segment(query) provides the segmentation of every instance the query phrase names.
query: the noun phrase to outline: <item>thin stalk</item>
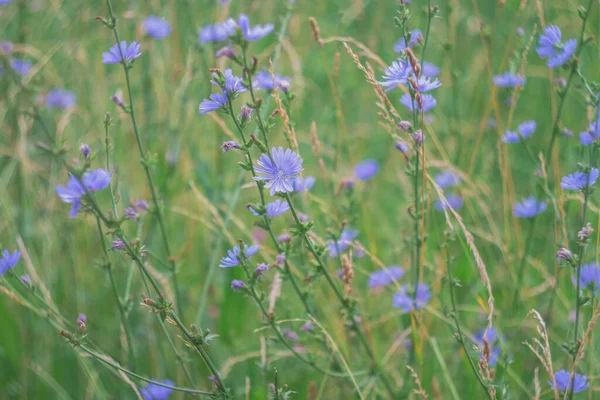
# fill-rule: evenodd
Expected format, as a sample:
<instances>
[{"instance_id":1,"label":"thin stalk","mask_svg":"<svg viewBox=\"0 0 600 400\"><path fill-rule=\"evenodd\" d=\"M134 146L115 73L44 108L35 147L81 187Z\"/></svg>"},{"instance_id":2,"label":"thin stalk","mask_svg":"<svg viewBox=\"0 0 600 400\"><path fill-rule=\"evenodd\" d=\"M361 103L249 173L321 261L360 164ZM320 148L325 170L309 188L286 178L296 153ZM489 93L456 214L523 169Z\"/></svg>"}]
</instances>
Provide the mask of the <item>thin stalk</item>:
<instances>
[{"instance_id":1,"label":"thin stalk","mask_svg":"<svg viewBox=\"0 0 600 400\"><path fill-rule=\"evenodd\" d=\"M105 121L105 143L106 165L106 170L110 173L110 156L109 127L109 123ZM109 184L109 188L110 192L113 211L115 218L117 219L119 218L118 211L116 204L116 201L113 189L112 180Z\"/></svg>"},{"instance_id":2,"label":"thin stalk","mask_svg":"<svg viewBox=\"0 0 600 400\"><path fill-rule=\"evenodd\" d=\"M517 274L517 284L513 296L513 305L519 300L519 295L523 277L523 275L527 261L528 254L529 254L535 233L536 218L534 217L530 222L530 224L526 240L526 243L523 255L522 255Z\"/></svg>"},{"instance_id":3,"label":"thin stalk","mask_svg":"<svg viewBox=\"0 0 600 400\"><path fill-rule=\"evenodd\" d=\"M84 345L76 346L96 359L126 374L145 382L151 383L158 386L181 392L200 395L204 395L212 397L214 396L214 393L203 391L185 388L178 387L169 385L144 377L133 372L117 364L112 362L105 356L100 355L89 349Z\"/></svg>"},{"instance_id":4,"label":"thin stalk","mask_svg":"<svg viewBox=\"0 0 600 400\"><path fill-rule=\"evenodd\" d=\"M113 12L111 0L106 0L109 13L109 17L110 27L113 32L121 57L123 69L125 74L126 84L129 100L129 113L133 128L142 164L150 190L156 216L159 223L163 244L169 260L171 264L171 277L176 299L176 306L180 313L183 303L177 279L176 265L171 252L162 209L160 205L150 170L149 161L144 150L139 130L136 122L134 102L132 94L129 72L130 67L126 63L120 44L119 34L116 28L116 19Z\"/></svg>"}]
</instances>

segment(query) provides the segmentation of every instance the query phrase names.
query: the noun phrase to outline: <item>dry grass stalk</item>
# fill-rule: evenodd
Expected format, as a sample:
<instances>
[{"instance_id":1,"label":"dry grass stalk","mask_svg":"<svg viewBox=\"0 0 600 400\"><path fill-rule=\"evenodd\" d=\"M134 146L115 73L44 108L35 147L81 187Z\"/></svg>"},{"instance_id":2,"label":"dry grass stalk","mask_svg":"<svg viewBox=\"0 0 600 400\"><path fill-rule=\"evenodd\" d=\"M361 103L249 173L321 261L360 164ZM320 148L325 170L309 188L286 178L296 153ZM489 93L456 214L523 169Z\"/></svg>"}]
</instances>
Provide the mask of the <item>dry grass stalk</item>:
<instances>
[{"instance_id":1,"label":"dry grass stalk","mask_svg":"<svg viewBox=\"0 0 600 400\"><path fill-rule=\"evenodd\" d=\"M554 388L554 396L555 400L559 399L558 387L557 387L554 375L550 346L545 322L539 313L533 308L526 316L532 316L537 322L536 329L541 340L537 338L533 338L533 345L528 342L523 342L537 357L548 374Z\"/></svg>"}]
</instances>

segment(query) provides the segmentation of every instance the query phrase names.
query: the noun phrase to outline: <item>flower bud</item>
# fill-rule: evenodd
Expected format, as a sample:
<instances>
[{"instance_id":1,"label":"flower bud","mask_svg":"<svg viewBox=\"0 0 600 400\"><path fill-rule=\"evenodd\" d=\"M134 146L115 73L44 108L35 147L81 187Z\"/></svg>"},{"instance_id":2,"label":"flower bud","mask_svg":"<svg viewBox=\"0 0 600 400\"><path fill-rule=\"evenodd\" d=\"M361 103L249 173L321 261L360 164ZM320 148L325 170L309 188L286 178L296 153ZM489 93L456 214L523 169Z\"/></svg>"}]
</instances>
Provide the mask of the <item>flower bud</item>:
<instances>
[{"instance_id":1,"label":"flower bud","mask_svg":"<svg viewBox=\"0 0 600 400\"><path fill-rule=\"evenodd\" d=\"M560 260L571 260L573 256L571 252L571 251L566 248L560 248L557 253L556 256L557 261L560 262Z\"/></svg>"},{"instance_id":2,"label":"flower bud","mask_svg":"<svg viewBox=\"0 0 600 400\"><path fill-rule=\"evenodd\" d=\"M80 152L84 159L89 160L91 155L91 148L86 144L82 144L80 147Z\"/></svg>"}]
</instances>

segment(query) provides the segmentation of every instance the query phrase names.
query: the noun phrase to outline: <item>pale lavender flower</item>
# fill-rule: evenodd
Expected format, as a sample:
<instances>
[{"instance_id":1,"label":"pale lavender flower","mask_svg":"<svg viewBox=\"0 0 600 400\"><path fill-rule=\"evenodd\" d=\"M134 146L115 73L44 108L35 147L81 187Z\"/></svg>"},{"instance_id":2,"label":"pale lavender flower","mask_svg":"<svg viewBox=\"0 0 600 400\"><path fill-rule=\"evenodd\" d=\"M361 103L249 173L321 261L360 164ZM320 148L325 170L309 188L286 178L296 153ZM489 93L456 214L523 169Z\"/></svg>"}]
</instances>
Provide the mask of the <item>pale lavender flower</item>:
<instances>
[{"instance_id":1,"label":"pale lavender flower","mask_svg":"<svg viewBox=\"0 0 600 400\"><path fill-rule=\"evenodd\" d=\"M581 267L580 274L580 287L589 289L595 291L593 292L597 295L600 289L600 268L597 263L591 263L585 265ZM576 286L577 280L575 275L572 279L574 285Z\"/></svg>"},{"instance_id":2,"label":"pale lavender flower","mask_svg":"<svg viewBox=\"0 0 600 400\"><path fill-rule=\"evenodd\" d=\"M240 260L241 252L239 246L234 246L232 249L227 251L228 255L220 259L220 268L227 268L234 267L240 265ZM259 246L256 245L248 246L244 244L244 252L248 258L252 256L258 252Z\"/></svg>"},{"instance_id":3,"label":"pale lavender flower","mask_svg":"<svg viewBox=\"0 0 600 400\"><path fill-rule=\"evenodd\" d=\"M286 254L285 253L281 253L276 256L275 266L282 267L285 263L286 258Z\"/></svg>"},{"instance_id":4,"label":"pale lavender flower","mask_svg":"<svg viewBox=\"0 0 600 400\"><path fill-rule=\"evenodd\" d=\"M403 131L407 131L411 129L412 125L410 121L402 120L397 123L397 124L399 128Z\"/></svg>"},{"instance_id":5,"label":"pale lavender flower","mask_svg":"<svg viewBox=\"0 0 600 400\"><path fill-rule=\"evenodd\" d=\"M32 284L32 280L30 276L26 274L22 275L19 278L22 282L28 285L30 285Z\"/></svg>"},{"instance_id":6,"label":"pale lavender flower","mask_svg":"<svg viewBox=\"0 0 600 400\"><path fill-rule=\"evenodd\" d=\"M76 101L76 97L75 94L69 91L60 89L53 89L47 94L46 99L46 106L49 108L55 108L68 109L74 106Z\"/></svg>"},{"instance_id":7,"label":"pale lavender flower","mask_svg":"<svg viewBox=\"0 0 600 400\"><path fill-rule=\"evenodd\" d=\"M254 180L261 181L267 181L265 187L270 190L271 197L277 193L285 193L294 191L294 179L303 169L302 165L303 161L297 154L289 149L284 150L282 147L271 149L271 158L266 154L262 154L257 162L258 166L254 169L260 176L254 177Z\"/></svg>"},{"instance_id":8,"label":"pale lavender flower","mask_svg":"<svg viewBox=\"0 0 600 400\"><path fill-rule=\"evenodd\" d=\"M155 39L161 39L167 37L171 32L171 27L169 23L164 19L160 17L156 16L149 16L144 20L142 25L144 29L148 35Z\"/></svg>"},{"instance_id":9,"label":"pale lavender flower","mask_svg":"<svg viewBox=\"0 0 600 400\"><path fill-rule=\"evenodd\" d=\"M299 329L304 332L311 331L313 330L313 325L311 321L308 321Z\"/></svg>"},{"instance_id":10,"label":"pale lavender flower","mask_svg":"<svg viewBox=\"0 0 600 400\"><path fill-rule=\"evenodd\" d=\"M83 157L88 160L90 159L91 153L91 148L86 144L82 144L80 147L80 152Z\"/></svg>"},{"instance_id":11,"label":"pale lavender flower","mask_svg":"<svg viewBox=\"0 0 600 400\"><path fill-rule=\"evenodd\" d=\"M0 52L4 53L6 55L11 55L13 50L13 45L11 42L7 41L0 41Z\"/></svg>"},{"instance_id":12,"label":"pale lavender flower","mask_svg":"<svg viewBox=\"0 0 600 400\"><path fill-rule=\"evenodd\" d=\"M573 255L571 251L569 249L565 248L560 248L557 253L556 256L557 261L564 260L572 260Z\"/></svg>"},{"instance_id":13,"label":"pale lavender flower","mask_svg":"<svg viewBox=\"0 0 600 400\"><path fill-rule=\"evenodd\" d=\"M112 102L121 107L125 106L124 105L124 102L121 96L117 94L113 94L110 98Z\"/></svg>"},{"instance_id":14,"label":"pale lavender flower","mask_svg":"<svg viewBox=\"0 0 600 400\"><path fill-rule=\"evenodd\" d=\"M293 342L297 342L299 339L299 337L296 332L295 332L287 328L282 330L282 333L285 338Z\"/></svg>"},{"instance_id":15,"label":"pale lavender flower","mask_svg":"<svg viewBox=\"0 0 600 400\"><path fill-rule=\"evenodd\" d=\"M565 127L562 132L565 137L571 137L573 136L573 132L569 130L569 129Z\"/></svg>"},{"instance_id":16,"label":"pale lavender flower","mask_svg":"<svg viewBox=\"0 0 600 400\"><path fill-rule=\"evenodd\" d=\"M62 201L72 205L71 213L69 215L70 218L74 218L77 214L80 204L81 198L85 193L84 187L91 191L99 191L109 186L111 177L109 171L98 169L93 171L89 171L83 174L81 182L75 177L71 175L66 186L57 186L56 191Z\"/></svg>"},{"instance_id":17,"label":"pale lavender flower","mask_svg":"<svg viewBox=\"0 0 600 400\"><path fill-rule=\"evenodd\" d=\"M423 62L422 64L422 68L421 75L429 77L435 77L439 75L440 71L438 67L431 63L427 62Z\"/></svg>"},{"instance_id":18,"label":"pale lavender flower","mask_svg":"<svg viewBox=\"0 0 600 400\"><path fill-rule=\"evenodd\" d=\"M430 91L440 87L442 85L440 81L436 78L432 78L424 75L422 75L417 79L418 91L422 93Z\"/></svg>"},{"instance_id":19,"label":"pale lavender flower","mask_svg":"<svg viewBox=\"0 0 600 400\"><path fill-rule=\"evenodd\" d=\"M517 143L521 141L521 137L526 138L535 132L536 128L536 121L526 121L519 125L517 129L519 133L507 130L504 135L502 139L503 143Z\"/></svg>"},{"instance_id":20,"label":"pale lavender flower","mask_svg":"<svg viewBox=\"0 0 600 400\"><path fill-rule=\"evenodd\" d=\"M265 272L269 270L269 266L268 264L260 263L259 265L258 263L256 270L255 268L254 274L258 277L262 277Z\"/></svg>"},{"instance_id":21,"label":"pale lavender flower","mask_svg":"<svg viewBox=\"0 0 600 400\"><path fill-rule=\"evenodd\" d=\"M522 36L526 33L525 32L524 28L521 27L517 27L516 29L516 33L518 36Z\"/></svg>"},{"instance_id":22,"label":"pale lavender flower","mask_svg":"<svg viewBox=\"0 0 600 400\"><path fill-rule=\"evenodd\" d=\"M274 28L274 24L268 24L263 26L259 25L252 27L250 25L249 19L245 14L241 14L238 21L242 33L245 39L249 41L254 41L262 38L269 34Z\"/></svg>"},{"instance_id":23,"label":"pale lavender flower","mask_svg":"<svg viewBox=\"0 0 600 400\"><path fill-rule=\"evenodd\" d=\"M289 234L285 233L281 234L277 237L277 240L281 242L288 243L291 241L291 237Z\"/></svg>"},{"instance_id":24,"label":"pale lavender flower","mask_svg":"<svg viewBox=\"0 0 600 400\"><path fill-rule=\"evenodd\" d=\"M338 257L338 251L342 252L349 247L351 243L358 235L358 230L353 230L349 228L344 228L341 233L340 238L335 242L331 241L329 244L329 253L331 257Z\"/></svg>"},{"instance_id":25,"label":"pale lavender flower","mask_svg":"<svg viewBox=\"0 0 600 400\"><path fill-rule=\"evenodd\" d=\"M589 124L588 130L580 133L580 143L585 146L589 145L595 140L600 140L600 120L597 120L590 123Z\"/></svg>"},{"instance_id":26,"label":"pale lavender flower","mask_svg":"<svg viewBox=\"0 0 600 400\"><path fill-rule=\"evenodd\" d=\"M406 143L401 141L397 141L394 145L396 149L398 149L401 153L405 154L409 152L409 147Z\"/></svg>"},{"instance_id":27,"label":"pale lavender flower","mask_svg":"<svg viewBox=\"0 0 600 400\"><path fill-rule=\"evenodd\" d=\"M0 0L0 5L4 5L8 4L12 2L12 0Z\"/></svg>"},{"instance_id":28,"label":"pale lavender flower","mask_svg":"<svg viewBox=\"0 0 600 400\"><path fill-rule=\"evenodd\" d=\"M581 392L588 388L589 384L587 381L587 376L575 373L573 378L571 381L571 375L568 371L564 370L557 371L554 376L556 383L556 387L562 392L572 391L575 393ZM554 385L550 379L548 382L552 389L554 389Z\"/></svg>"},{"instance_id":29,"label":"pale lavender flower","mask_svg":"<svg viewBox=\"0 0 600 400\"><path fill-rule=\"evenodd\" d=\"M142 199L135 201L134 205L137 210L142 212L147 211L148 207L148 205L147 201L146 201Z\"/></svg>"},{"instance_id":30,"label":"pale lavender flower","mask_svg":"<svg viewBox=\"0 0 600 400\"><path fill-rule=\"evenodd\" d=\"M579 241L583 241L587 239L591 234L593 232L593 228L592 228L590 223L587 223L579 232L578 230L577 236Z\"/></svg>"},{"instance_id":31,"label":"pale lavender flower","mask_svg":"<svg viewBox=\"0 0 600 400\"><path fill-rule=\"evenodd\" d=\"M138 219L139 217L139 215L136 209L132 207L131 207L124 209L124 215L126 219L129 219L134 221Z\"/></svg>"},{"instance_id":32,"label":"pale lavender flower","mask_svg":"<svg viewBox=\"0 0 600 400\"><path fill-rule=\"evenodd\" d=\"M255 80L256 84L259 89L269 90L273 90L277 88L284 91L288 90L291 82L291 79L288 77L282 77L281 75L275 74L272 78L269 72L263 71L259 71L255 76Z\"/></svg>"},{"instance_id":33,"label":"pale lavender flower","mask_svg":"<svg viewBox=\"0 0 600 400\"><path fill-rule=\"evenodd\" d=\"M297 177L294 182L294 191L298 192L302 192L309 191L313 186L316 180L313 176L308 176L304 178L300 177Z\"/></svg>"},{"instance_id":34,"label":"pale lavender flower","mask_svg":"<svg viewBox=\"0 0 600 400\"><path fill-rule=\"evenodd\" d=\"M28 74L31 69L33 63L29 60L19 59L13 59L11 62L11 68L18 74L24 77Z\"/></svg>"},{"instance_id":35,"label":"pale lavender flower","mask_svg":"<svg viewBox=\"0 0 600 400\"><path fill-rule=\"evenodd\" d=\"M219 93L214 93L209 96L209 99L205 99L200 103L199 108L199 114L205 114L217 110L224 108L228 103L228 97L226 93L223 92Z\"/></svg>"},{"instance_id":36,"label":"pale lavender flower","mask_svg":"<svg viewBox=\"0 0 600 400\"><path fill-rule=\"evenodd\" d=\"M416 144L420 145L423 144L424 140L424 136L421 130L420 129L416 131L411 135Z\"/></svg>"},{"instance_id":37,"label":"pale lavender flower","mask_svg":"<svg viewBox=\"0 0 600 400\"><path fill-rule=\"evenodd\" d=\"M379 163L375 160L371 159L367 159L357 164L354 169L354 175L358 180L365 181L369 180L375 177L379 170Z\"/></svg>"},{"instance_id":38,"label":"pale lavender flower","mask_svg":"<svg viewBox=\"0 0 600 400\"><path fill-rule=\"evenodd\" d=\"M239 149L241 148L240 144L234 141L225 141L221 146L221 148L225 153L228 152L233 149Z\"/></svg>"},{"instance_id":39,"label":"pale lavender flower","mask_svg":"<svg viewBox=\"0 0 600 400\"><path fill-rule=\"evenodd\" d=\"M409 63L404 60L399 58L395 61L387 68L385 69L383 77L383 82L379 82L381 86L385 88L386 91L390 91L399 85L406 85L408 79L412 74L412 69Z\"/></svg>"},{"instance_id":40,"label":"pale lavender flower","mask_svg":"<svg viewBox=\"0 0 600 400\"><path fill-rule=\"evenodd\" d=\"M121 41L120 44L116 44L111 47L108 52L103 53L102 63L107 64L116 64L124 62L130 62L135 59L136 59L142 55L140 51L140 44L134 41L127 45L127 41Z\"/></svg>"},{"instance_id":41,"label":"pale lavender flower","mask_svg":"<svg viewBox=\"0 0 600 400\"><path fill-rule=\"evenodd\" d=\"M93 191L97 191L102 190L109 186L111 179L111 174L106 170L101 169L97 169L92 171L89 171L83 174L82 179L83 184L88 190Z\"/></svg>"},{"instance_id":42,"label":"pale lavender flower","mask_svg":"<svg viewBox=\"0 0 600 400\"><path fill-rule=\"evenodd\" d=\"M250 121L251 116L253 111L253 109L244 105L244 106L241 107L240 112L239 118L242 122L246 122Z\"/></svg>"},{"instance_id":43,"label":"pale lavender flower","mask_svg":"<svg viewBox=\"0 0 600 400\"><path fill-rule=\"evenodd\" d=\"M87 322L87 318L85 314L81 313L78 316L77 321L78 323L81 322L85 324Z\"/></svg>"},{"instance_id":44,"label":"pale lavender flower","mask_svg":"<svg viewBox=\"0 0 600 400\"><path fill-rule=\"evenodd\" d=\"M435 176L435 183L442 189L460 184L461 180L460 176L455 174L451 170L447 170Z\"/></svg>"},{"instance_id":45,"label":"pale lavender flower","mask_svg":"<svg viewBox=\"0 0 600 400\"><path fill-rule=\"evenodd\" d=\"M415 28L411 33L408 45L409 48L412 48L419 43L419 41L423 39L423 35L421 31ZM401 37L394 45L394 51L398 53L405 52L406 50L406 41L404 37Z\"/></svg>"},{"instance_id":46,"label":"pale lavender flower","mask_svg":"<svg viewBox=\"0 0 600 400\"><path fill-rule=\"evenodd\" d=\"M157 385L153 383L149 383L146 387L141 389L140 392L144 400L167 400L173 392L173 390L169 388L162 386ZM169 386L174 386L173 382L169 380L164 380L159 382Z\"/></svg>"},{"instance_id":47,"label":"pale lavender flower","mask_svg":"<svg viewBox=\"0 0 600 400\"><path fill-rule=\"evenodd\" d=\"M403 276L405 272L400 266L395 265L387 268L372 272L369 276L368 283L368 287L380 287L388 285L393 283L398 280Z\"/></svg>"},{"instance_id":48,"label":"pale lavender flower","mask_svg":"<svg viewBox=\"0 0 600 400\"><path fill-rule=\"evenodd\" d=\"M232 48L230 46L226 46L216 51L215 56L215 58L218 58L225 57L233 60L236 59L235 53L234 53Z\"/></svg>"},{"instance_id":49,"label":"pale lavender flower","mask_svg":"<svg viewBox=\"0 0 600 400\"><path fill-rule=\"evenodd\" d=\"M221 93L214 93L209 96L209 99L204 99L201 104L200 102L199 109L200 114L205 114L225 107L228 105L228 101L237 97L239 93L245 92L249 90L243 85L243 79L239 77L234 76L231 69L226 69L221 78L217 73L213 73L213 78L210 82L221 89ZM216 80L222 78L223 84Z\"/></svg>"},{"instance_id":50,"label":"pale lavender flower","mask_svg":"<svg viewBox=\"0 0 600 400\"><path fill-rule=\"evenodd\" d=\"M543 212L547 209L547 204L544 202L539 202L532 196L525 199L521 202L518 202L513 205L513 216L520 218L532 218L537 215Z\"/></svg>"},{"instance_id":51,"label":"pale lavender flower","mask_svg":"<svg viewBox=\"0 0 600 400\"><path fill-rule=\"evenodd\" d=\"M574 53L577 47L577 39L570 39L563 43L561 41L561 31L556 25L549 25L544 30L544 34L540 35L539 46L535 49L541 58L548 58L547 66L550 68L558 67L566 63Z\"/></svg>"},{"instance_id":52,"label":"pale lavender flower","mask_svg":"<svg viewBox=\"0 0 600 400\"><path fill-rule=\"evenodd\" d=\"M493 79L494 84L501 87L512 87L523 86L526 82L526 78L506 71L503 75L494 76Z\"/></svg>"},{"instance_id":53,"label":"pale lavender flower","mask_svg":"<svg viewBox=\"0 0 600 400\"><path fill-rule=\"evenodd\" d=\"M112 241L112 246L107 250L112 251L117 251L124 250L126 247L124 242L120 239L117 239Z\"/></svg>"},{"instance_id":54,"label":"pale lavender flower","mask_svg":"<svg viewBox=\"0 0 600 400\"><path fill-rule=\"evenodd\" d=\"M229 17L228 19L220 23L216 23L213 25L208 25L202 28L199 32L199 43L218 42L223 41L227 39L231 35L235 32L237 24L235 20Z\"/></svg>"},{"instance_id":55,"label":"pale lavender flower","mask_svg":"<svg viewBox=\"0 0 600 400\"><path fill-rule=\"evenodd\" d=\"M402 309L405 313L410 311L414 309L418 310L424 307L428 302L432 296L430 292L429 288L427 284L419 284L416 290L416 298L412 293L408 293L407 285L403 285L399 291L393 296L393 307Z\"/></svg>"},{"instance_id":56,"label":"pale lavender flower","mask_svg":"<svg viewBox=\"0 0 600 400\"><path fill-rule=\"evenodd\" d=\"M448 205L442 202L441 199L438 199L435 204L435 208L439 211L446 209L449 205L452 209L457 210L461 208L464 202L464 200L460 196L453 194L449 194L451 195L446 196L446 198Z\"/></svg>"},{"instance_id":57,"label":"pale lavender flower","mask_svg":"<svg viewBox=\"0 0 600 400\"><path fill-rule=\"evenodd\" d=\"M234 292L238 292L246 286L244 282L240 280L232 280L231 284L231 288Z\"/></svg>"},{"instance_id":58,"label":"pale lavender flower","mask_svg":"<svg viewBox=\"0 0 600 400\"><path fill-rule=\"evenodd\" d=\"M427 112L434 108L437 104L437 100L433 96L429 95L422 95L423 110L419 109L419 111ZM401 97L400 101L409 111L413 112L413 101L410 94L406 93ZM418 105L415 100L415 106L419 106Z\"/></svg>"},{"instance_id":59,"label":"pale lavender flower","mask_svg":"<svg viewBox=\"0 0 600 400\"><path fill-rule=\"evenodd\" d=\"M582 172L578 171L572 174L563 177L560 185L562 189L569 190L582 190L588 187L588 185L591 186L595 183L599 176L599 172L597 168L592 168L589 174Z\"/></svg>"},{"instance_id":60,"label":"pale lavender flower","mask_svg":"<svg viewBox=\"0 0 600 400\"><path fill-rule=\"evenodd\" d=\"M290 210L289 203L288 205L287 201L283 201L280 199L276 199L275 201L271 202L266 205L266 213L267 217L272 218L276 217L285 213Z\"/></svg>"},{"instance_id":61,"label":"pale lavender flower","mask_svg":"<svg viewBox=\"0 0 600 400\"><path fill-rule=\"evenodd\" d=\"M0 276L4 275L8 270L14 268L18 262L21 256L21 253L15 250L11 255L8 250L5 249L2 254L2 256L0 259Z\"/></svg>"}]
</instances>

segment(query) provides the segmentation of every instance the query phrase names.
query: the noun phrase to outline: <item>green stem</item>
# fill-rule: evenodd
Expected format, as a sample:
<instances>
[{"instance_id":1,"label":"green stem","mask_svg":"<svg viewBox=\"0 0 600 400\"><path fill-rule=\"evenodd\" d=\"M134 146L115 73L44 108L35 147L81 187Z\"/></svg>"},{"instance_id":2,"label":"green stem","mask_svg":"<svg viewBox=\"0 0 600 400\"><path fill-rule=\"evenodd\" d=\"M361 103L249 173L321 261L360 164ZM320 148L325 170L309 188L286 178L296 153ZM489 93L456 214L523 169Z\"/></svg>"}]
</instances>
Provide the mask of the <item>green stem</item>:
<instances>
[{"instance_id":1,"label":"green stem","mask_svg":"<svg viewBox=\"0 0 600 400\"><path fill-rule=\"evenodd\" d=\"M531 248L535 234L535 230L536 218L534 217L530 222L529 230L527 235L525 249L520 261L519 268L517 274L517 284L514 292L513 299L513 305L519 300L519 295L521 287L523 276L524 271L527 263L527 258Z\"/></svg>"}]
</instances>

